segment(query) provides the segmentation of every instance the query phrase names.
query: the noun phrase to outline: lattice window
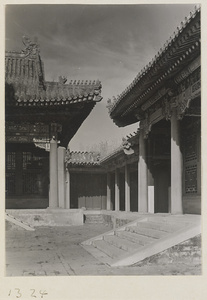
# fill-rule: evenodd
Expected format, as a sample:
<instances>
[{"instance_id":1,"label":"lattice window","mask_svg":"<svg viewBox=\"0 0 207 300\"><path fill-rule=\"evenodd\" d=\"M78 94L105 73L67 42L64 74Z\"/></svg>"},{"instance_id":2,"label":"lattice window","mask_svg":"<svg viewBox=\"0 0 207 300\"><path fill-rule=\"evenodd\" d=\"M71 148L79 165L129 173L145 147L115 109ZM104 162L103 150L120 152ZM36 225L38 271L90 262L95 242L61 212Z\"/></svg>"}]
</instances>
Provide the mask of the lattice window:
<instances>
[{"instance_id":1,"label":"lattice window","mask_svg":"<svg viewBox=\"0 0 207 300\"><path fill-rule=\"evenodd\" d=\"M6 175L6 194L9 195L14 195L15 193L15 172L11 171L9 172L7 172Z\"/></svg>"},{"instance_id":2,"label":"lattice window","mask_svg":"<svg viewBox=\"0 0 207 300\"><path fill-rule=\"evenodd\" d=\"M197 165L192 165L190 166L186 166L185 173L185 192L188 193L197 193Z\"/></svg>"},{"instance_id":3,"label":"lattice window","mask_svg":"<svg viewBox=\"0 0 207 300\"><path fill-rule=\"evenodd\" d=\"M26 170L29 163L30 165L31 163L32 157L32 153L30 152L23 152L23 170Z\"/></svg>"},{"instance_id":4,"label":"lattice window","mask_svg":"<svg viewBox=\"0 0 207 300\"><path fill-rule=\"evenodd\" d=\"M38 179L38 175L37 173L32 171L33 172L27 172L23 174L23 193L26 194L38 194L39 192L39 188L38 183L39 183Z\"/></svg>"},{"instance_id":5,"label":"lattice window","mask_svg":"<svg viewBox=\"0 0 207 300\"><path fill-rule=\"evenodd\" d=\"M10 151L6 153L6 193L7 195L11 195L15 194L15 173L16 161L16 157L15 152L10 152Z\"/></svg>"},{"instance_id":6,"label":"lattice window","mask_svg":"<svg viewBox=\"0 0 207 300\"><path fill-rule=\"evenodd\" d=\"M6 169L9 170L15 170L16 165L15 156L15 152L7 152L6 155Z\"/></svg>"}]
</instances>

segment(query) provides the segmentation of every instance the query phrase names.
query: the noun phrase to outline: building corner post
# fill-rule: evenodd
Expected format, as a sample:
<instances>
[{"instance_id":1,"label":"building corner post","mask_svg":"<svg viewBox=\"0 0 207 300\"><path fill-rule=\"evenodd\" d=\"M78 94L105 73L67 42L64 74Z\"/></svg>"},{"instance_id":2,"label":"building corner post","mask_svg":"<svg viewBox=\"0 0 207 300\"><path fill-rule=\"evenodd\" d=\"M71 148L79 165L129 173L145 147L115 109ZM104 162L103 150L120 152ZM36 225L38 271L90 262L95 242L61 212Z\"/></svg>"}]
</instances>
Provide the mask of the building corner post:
<instances>
[{"instance_id":1,"label":"building corner post","mask_svg":"<svg viewBox=\"0 0 207 300\"><path fill-rule=\"evenodd\" d=\"M70 175L69 170L67 165L66 168L66 181L65 190L66 188L65 195L66 193L65 200L65 207L66 209L70 209L71 208L70 205L71 207L70 200Z\"/></svg>"},{"instance_id":2,"label":"building corner post","mask_svg":"<svg viewBox=\"0 0 207 300\"><path fill-rule=\"evenodd\" d=\"M125 211L128 212L130 211L130 172L129 165L126 164L125 167Z\"/></svg>"},{"instance_id":3,"label":"building corner post","mask_svg":"<svg viewBox=\"0 0 207 300\"><path fill-rule=\"evenodd\" d=\"M147 166L146 147L146 141L144 138L144 133L142 129L141 128L139 135L139 152L138 171L138 212L148 212L148 184L147 180L148 170Z\"/></svg>"},{"instance_id":4,"label":"building corner post","mask_svg":"<svg viewBox=\"0 0 207 300\"><path fill-rule=\"evenodd\" d=\"M120 186L119 169L116 169L115 172L115 211L119 211L120 209L120 188L119 184Z\"/></svg>"},{"instance_id":5,"label":"building corner post","mask_svg":"<svg viewBox=\"0 0 207 300\"><path fill-rule=\"evenodd\" d=\"M58 206L58 166L57 144L57 140L53 137L50 142L50 160L49 158L50 166L50 182L49 201L49 208L57 208Z\"/></svg>"},{"instance_id":6,"label":"building corner post","mask_svg":"<svg viewBox=\"0 0 207 300\"><path fill-rule=\"evenodd\" d=\"M65 159L66 149L63 147L58 147L58 197L59 207L61 208L65 208L65 172Z\"/></svg>"},{"instance_id":7,"label":"building corner post","mask_svg":"<svg viewBox=\"0 0 207 300\"><path fill-rule=\"evenodd\" d=\"M111 175L108 171L107 174L107 205L106 209L109 210L111 210Z\"/></svg>"},{"instance_id":8,"label":"building corner post","mask_svg":"<svg viewBox=\"0 0 207 300\"><path fill-rule=\"evenodd\" d=\"M172 109L171 124L171 213L174 214L183 214L182 199L182 154L180 144L180 122L177 117L176 107Z\"/></svg>"}]
</instances>

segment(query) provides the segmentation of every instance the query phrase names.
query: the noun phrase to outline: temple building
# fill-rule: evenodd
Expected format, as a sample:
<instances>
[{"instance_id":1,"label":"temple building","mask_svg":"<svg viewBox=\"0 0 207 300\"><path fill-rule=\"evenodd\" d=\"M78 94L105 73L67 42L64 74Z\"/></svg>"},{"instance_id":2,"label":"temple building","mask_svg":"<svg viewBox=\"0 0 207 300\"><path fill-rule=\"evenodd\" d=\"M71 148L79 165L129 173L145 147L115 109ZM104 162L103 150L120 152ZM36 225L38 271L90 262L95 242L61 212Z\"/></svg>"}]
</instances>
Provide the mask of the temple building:
<instances>
[{"instance_id":1,"label":"temple building","mask_svg":"<svg viewBox=\"0 0 207 300\"><path fill-rule=\"evenodd\" d=\"M146 213L201 214L201 73L200 50L200 8L198 8L184 20L174 33L148 65L140 72L129 86L113 101L108 101L109 114L117 126L123 127L139 121L139 129L136 136L137 140L137 151L138 155L136 164L127 161L122 159L120 164L118 156L112 160L108 159L108 173L107 178L115 176L115 196L115 209L119 210L123 206L126 211L130 211L136 202L138 212ZM135 194L133 185L130 179L129 169L137 173L137 197ZM111 198L110 186L108 179L108 202ZM125 201L121 190L125 183Z\"/></svg>"},{"instance_id":2,"label":"temple building","mask_svg":"<svg viewBox=\"0 0 207 300\"><path fill-rule=\"evenodd\" d=\"M5 63L5 78L6 82L5 87L5 112L6 156L6 208L45 208L49 207L54 208L61 207L66 209L69 205L66 200L67 190L67 184L65 184L65 155L68 144L97 102L101 101L101 84L99 80L95 81L72 81L67 84L67 78L60 76L58 82L50 82L45 80L44 66L40 56L40 50L37 42L32 42L28 37L23 37L24 48L20 53L14 52L6 52Z\"/></svg>"},{"instance_id":3,"label":"temple building","mask_svg":"<svg viewBox=\"0 0 207 300\"><path fill-rule=\"evenodd\" d=\"M82 263L85 258L83 250L88 251L97 260L95 267L107 264L107 268L133 266L132 273L122 273L135 275L135 267L146 267L143 274L147 274L149 265L153 262L159 265L164 263L164 268L160 274L192 274L192 261L201 274L201 125L201 111L200 8L196 8L181 24L148 65L141 70L130 85L118 96L113 101L109 100L107 106L111 118L117 126L122 127L135 123L137 127L135 132L122 139L120 146L109 153L82 152L70 151L68 144L97 102L101 101L101 81L73 81L67 84L65 77L59 77L59 82L49 82L45 80L43 64L38 44L24 37L23 42L26 48L20 53L6 52L6 97L5 101L6 143L6 220L27 230L34 230L39 226L79 226L85 224L84 235L88 229L89 235L81 236L79 244L83 249L79 252L78 248L71 247L64 263L69 265L68 257L72 255L73 265L75 257L72 251L77 251L81 257L81 265L78 269L85 269ZM98 223L108 226L101 234L95 230ZM183 269L187 268L186 273L175 271L174 263L179 263ZM62 241L67 247L66 230L63 237L58 237L57 248ZM53 229L53 237L59 232ZM154 266L150 274L156 274ZM78 238L71 243L78 244ZM76 229L70 233L76 235ZM69 276L76 272L67 272ZM91 257L86 267L92 262ZM106 274L113 274L110 269ZM46 239L44 233L42 241Z\"/></svg>"}]
</instances>

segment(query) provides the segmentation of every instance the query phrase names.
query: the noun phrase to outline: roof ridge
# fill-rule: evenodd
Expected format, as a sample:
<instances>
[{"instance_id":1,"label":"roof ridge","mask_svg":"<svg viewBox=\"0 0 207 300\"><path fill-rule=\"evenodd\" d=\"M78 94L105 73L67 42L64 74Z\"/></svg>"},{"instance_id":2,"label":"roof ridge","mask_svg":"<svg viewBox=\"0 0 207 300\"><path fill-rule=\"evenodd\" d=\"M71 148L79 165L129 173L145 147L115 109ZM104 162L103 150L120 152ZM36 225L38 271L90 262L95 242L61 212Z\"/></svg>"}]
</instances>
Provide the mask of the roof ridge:
<instances>
[{"instance_id":1,"label":"roof ridge","mask_svg":"<svg viewBox=\"0 0 207 300\"><path fill-rule=\"evenodd\" d=\"M72 79L71 78L70 83L79 85L80 84L89 84L87 85L93 84L100 83L102 82L98 79L93 80L95 79L91 80L93 79L88 80L80 79Z\"/></svg>"}]
</instances>

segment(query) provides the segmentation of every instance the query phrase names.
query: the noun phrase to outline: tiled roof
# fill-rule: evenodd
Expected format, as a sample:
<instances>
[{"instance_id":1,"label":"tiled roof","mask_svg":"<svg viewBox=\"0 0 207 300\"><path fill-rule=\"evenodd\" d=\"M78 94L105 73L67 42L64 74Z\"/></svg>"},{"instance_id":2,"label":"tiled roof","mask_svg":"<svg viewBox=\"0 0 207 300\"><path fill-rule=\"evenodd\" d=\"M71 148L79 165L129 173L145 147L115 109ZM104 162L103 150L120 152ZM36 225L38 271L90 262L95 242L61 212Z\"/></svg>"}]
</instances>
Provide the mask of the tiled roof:
<instances>
[{"instance_id":1,"label":"tiled roof","mask_svg":"<svg viewBox=\"0 0 207 300\"><path fill-rule=\"evenodd\" d=\"M124 141L131 141L136 138L136 140L139 133L139 128L138 130L126 136L126 138L123 138L122 143L121 145L112 151L108 154L101 158L99 153L94 152L90 152L72 151L67 153L66 156L66 163L70 166L98 166L107 161L112 159L118 155L120 154L124 154L124 144L123 146Z\"/></svg>"},{"instance_id":2,"label":"tiled roof","mask_svg":"<svg viewBox=\"0 0 207 300\"><path fill-rule=\"evenodd\" d=\"M62 105L66 105L74 103L83 102L90 102L92 101L97 102L101 101L102 97L100 95L101 84L100 81L87 81L83 82L75 81L69 84L62 84L55 82L44 82L45 89L41 89L36 85L31 84L26 84L23 82L15 84L6 84L7 91L14 89L14 99L13 98L9 101L8 101L7 105L14 105L14 101L16 106L39 106Z\"/></svg>"},{"instance_id":3,"label":"tiled roof","mask_svg":"<svg viewBox=\"0 0 207 300\"><path fill-rule=\"evenodd\" d=\"M73 151L71 152L70 152L67 159L66 158L66 163L70 166L96 166L100 165L99 159L100 161L100 156L98 153L90 152L79 152Z\"/></svg>"},{"instance_id":4,"label":"tiled roof","mask_svg":"<svg viewBox=\"0 0 207 300\"><path fill-rule=\"evenodd\" d=\"M150 92L171 74L189 58L200 46L200 21L192 23L196 17L200 16L200 7L196 7L194 12L191 12L189 16L184 20L174 33L155 56L149 64L144 67L138 74L133 81L121 94L114 98L113 103L109 98L107 107L112 118L113 118L118 114L126 115L131 110L135 108ZM126 110L126 97L128 97L128 102ZM124 108L121 109L122 104Z\"/></svg>"},{"instance_id":5,"label":"tiled roof","mask_svg":"<svg viewBox=\"0 0 207 300\"><path fill-rule=\"evenodd\" d=\"M67 78L59 76L59 82L48 82L44 80L44 72L43 63L41 60L39 53L39 48L37 44L27 40L26 42L26 48L21 52L6 52L5 63L5 67L6 75L5 73L6 87L6 105L19 106L43 106L66 105L79 102L96 102L101 101L101 84L99 80L93 81L71 81L66 85Z\"/></svg>"}]
</instances>

